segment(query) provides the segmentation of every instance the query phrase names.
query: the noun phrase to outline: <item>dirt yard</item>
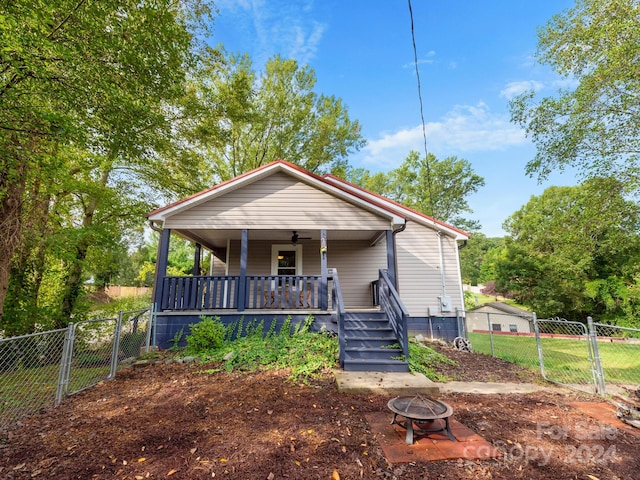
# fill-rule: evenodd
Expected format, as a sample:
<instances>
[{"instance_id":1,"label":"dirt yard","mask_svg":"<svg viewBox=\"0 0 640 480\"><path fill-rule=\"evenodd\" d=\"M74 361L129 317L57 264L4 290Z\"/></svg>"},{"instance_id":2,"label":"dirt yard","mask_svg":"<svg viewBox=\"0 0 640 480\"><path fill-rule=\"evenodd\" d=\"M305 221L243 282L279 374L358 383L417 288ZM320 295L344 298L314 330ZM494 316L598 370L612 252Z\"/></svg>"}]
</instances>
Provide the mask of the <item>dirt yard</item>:
<instances>
[{"instance_id":1,"label":"dirt yard","mask_svg":"<svg viewBox=\"0 0 640 480\"><path fill-rule=\"evenodd\" d=\"M121 371L116 379L69 398L61 406L28 419L9 432L0 433L0 479L52 478L57 479L268 479L547 479L640 479L640 436L616 429L582 414L567 402L578 401L600 402L597 398L571 393L543 392L524 395L487 395L453 394L440 397L454 408L454 418L499 448L503 457L493 460L459 460L389 464L365 418L366 413L384 411L390 396L340 394L331 375L308 386L290 384L284 371L247 374L203 373L218 366L174 363ZM507 363L476 354L467 354L440 348L459 362L459 367L448 367L442 371L452 379L523 382L540 381L538 376Z\"/></svg>"}]
</instances>

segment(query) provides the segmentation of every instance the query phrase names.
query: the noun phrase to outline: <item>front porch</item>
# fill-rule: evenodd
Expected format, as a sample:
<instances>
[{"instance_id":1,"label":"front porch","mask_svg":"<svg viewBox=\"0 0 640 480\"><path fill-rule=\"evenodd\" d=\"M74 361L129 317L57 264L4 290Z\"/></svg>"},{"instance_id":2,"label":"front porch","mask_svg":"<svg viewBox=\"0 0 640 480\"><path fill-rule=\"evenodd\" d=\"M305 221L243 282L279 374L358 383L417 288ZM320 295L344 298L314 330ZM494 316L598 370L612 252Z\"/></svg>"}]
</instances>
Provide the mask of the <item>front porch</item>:
<instances>
[{"instance_id":1,"label":"front porch","mask_svg":"<svg viewBox=\"0 0 640 480\"><path fill-rule=\"evenodd\" d=\"M336 269L327 269L326 283L321 275L299 276L284 275L268 276L215 276L167 277L163 278L155 333L157 344L162 348L169 348L188 334L189 325L199 322L203 315L219 318L225 324L255 322L262 323L265 335L271 328L278 332L288 319L294 326L312 315L314 319L311 330L335 332L339 338L340 366L347 370L390 371L408 371L408 314L391 282L387 270L380 270L373 290L378 297L372 301L380 300L380 307L346 311Z\"/></svg>"}]
</instances>

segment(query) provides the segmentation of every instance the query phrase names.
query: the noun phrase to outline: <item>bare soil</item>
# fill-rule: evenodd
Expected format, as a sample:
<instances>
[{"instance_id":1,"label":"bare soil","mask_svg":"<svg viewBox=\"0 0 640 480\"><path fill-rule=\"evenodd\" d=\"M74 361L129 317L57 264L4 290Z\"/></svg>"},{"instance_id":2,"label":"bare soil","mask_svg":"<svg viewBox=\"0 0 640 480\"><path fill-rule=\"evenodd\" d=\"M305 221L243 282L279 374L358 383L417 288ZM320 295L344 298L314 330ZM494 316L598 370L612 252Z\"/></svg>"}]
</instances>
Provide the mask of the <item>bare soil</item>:
<instances>
[{"instance_id":1,"label":"bare soil","mask_svg":"<svg viewBox=\"0 0 640 480\"><path fill-rule=\"evenodd\" d=\"M440 397L454 408L454 417L499 448L505 454L499 459L480 461L463 460L389 464L364 416L369 412L385 411L389 395L353 395L338 393L331 373L309 385L292 385L285 372L227 373L221 371L202 373L220 366L170 363L124 370L114 379L67 399L61 406L24 420L13 430L0 435L0 479L54 478L59 479L140 479L151 478L192 479L413 479L640 479L640 437L583 416L567 402L578 401L601 402L598 398L562 391L499 395L450 394ZM540 381L536 374L483 355L464 353L438 347L459 362L458 367L444 366L443 373L456 380L515 381L523 382Z\"/></svg>"}]
</instances>

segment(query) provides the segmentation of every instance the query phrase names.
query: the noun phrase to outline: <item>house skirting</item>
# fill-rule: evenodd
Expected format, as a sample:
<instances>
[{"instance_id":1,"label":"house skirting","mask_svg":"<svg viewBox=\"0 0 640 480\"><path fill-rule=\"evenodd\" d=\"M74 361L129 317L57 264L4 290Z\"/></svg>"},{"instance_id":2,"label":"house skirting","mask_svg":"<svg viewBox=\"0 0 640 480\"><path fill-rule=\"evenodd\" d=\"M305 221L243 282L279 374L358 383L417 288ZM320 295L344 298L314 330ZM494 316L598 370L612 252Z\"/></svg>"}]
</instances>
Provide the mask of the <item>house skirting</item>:
<instances>
[{"instance_id":1,"label":"house skirting","mask_svg":"<svg viewBox=\"0 0 640 480\"><path fill-rule=\"evenodd\" d=\"M430 338L433 332L433 338L440 339L449 342L453 341L457 336L465 336L463 335L459 317L409 317L408 322L408 329L411 335L421 334L426 337Z\"/></svg>"},{"instance_id":2,"label":"house skirting","mask_svg":"<svg viewBox=\"0 0 640 480\"><path fill-rule=\"evenodd\" d=\"M226 326L236 322L243 321L243 327L254 321L258 323L263 321L263 330L265 334L269 331L273 322L276 321L276 332L278 332L287 318L291 317L292 328L304 321L309 315L313 315L314 321L309 330L314 331L326 330L337 333L337 323L332 322L332 316L330 312L321 313L315 312L303 312L297 311L293 312L248 312L242 313L232 312L207 312L203 311L195 312L160 312L156 313L155 344L159 349L170 349L177 340L179 346L186 346L186 336L190 334L190 325L200 322L203 316L218 318Z\"/></svg>"},{"instance_id":3,"label":"house skirting","mask_svg":"<svg viewBox=\"0 0 640 480\"><path fill-rule=\"evenodd\" d=\"M302 312L298 310L290 312L247 312L243 313L218 311L212 312L201 311L195 312L157 312L155 335L155 345L161 349L171 348L177 339L179 346L184 346L186 342L185 338L190 332L190 325L200 322L202 316L219 317L221 322L226 326L242 320L245 327L251 321L262 322L265 335L275 320L277 332L289 316L293 327L304 321L308 315L313 315L314 321L311 327L311 331L319 331L324 330L337 333L338 326L335 320L335 315L330 312ZM449 342L459 336L464 336L461 331L460 320L456 317L409 317L408 322L408 329L411 335L421 334L428 337L432 337Z\"/></svg>"}]
</instances>

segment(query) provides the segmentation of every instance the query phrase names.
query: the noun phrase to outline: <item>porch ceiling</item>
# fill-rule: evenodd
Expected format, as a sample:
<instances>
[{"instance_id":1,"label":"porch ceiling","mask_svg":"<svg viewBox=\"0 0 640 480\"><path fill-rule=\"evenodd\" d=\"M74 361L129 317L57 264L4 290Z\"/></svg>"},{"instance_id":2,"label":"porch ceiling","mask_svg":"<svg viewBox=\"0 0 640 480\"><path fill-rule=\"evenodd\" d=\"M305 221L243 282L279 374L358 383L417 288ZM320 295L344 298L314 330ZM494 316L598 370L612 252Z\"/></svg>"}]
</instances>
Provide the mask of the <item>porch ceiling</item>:
<instances>
[{"instance_id":1,"label":"porch ceiling","mask_svg":"<svg viewBox=\"0 0 640 480\"><path fill-rule=\"evenodd\" d=\"M241 240L242 230L217 230L191 229L189 230L172 230L177 234L189 240L199 243L205 247L210 249L219 248L225 248L227 244L227 240ZM327 230L327 241L368 241L372 242L378 238L385 231L359 230ZM248 235L250 240L269 240L281 243L290 243L293 230L279 230L249 229ZM310 237L310 239L299 239L297 243L302 244L320 240L320 230L297 230L299 237Z\"/></svg>"}]
</instances>

